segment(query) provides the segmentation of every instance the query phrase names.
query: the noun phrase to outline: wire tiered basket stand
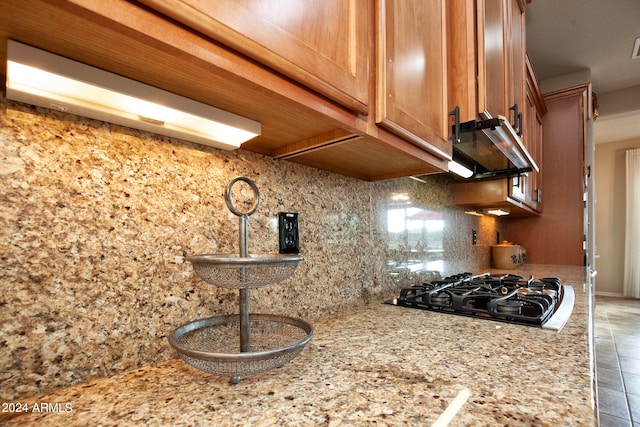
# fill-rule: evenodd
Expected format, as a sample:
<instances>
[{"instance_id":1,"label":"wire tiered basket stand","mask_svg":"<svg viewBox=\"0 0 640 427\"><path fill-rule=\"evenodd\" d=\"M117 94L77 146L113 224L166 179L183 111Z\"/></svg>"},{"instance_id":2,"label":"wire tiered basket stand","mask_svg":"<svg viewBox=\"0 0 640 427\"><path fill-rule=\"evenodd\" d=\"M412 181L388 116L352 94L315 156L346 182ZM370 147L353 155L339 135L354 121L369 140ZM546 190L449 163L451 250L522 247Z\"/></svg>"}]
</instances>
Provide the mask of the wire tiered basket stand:
<instances>
[{"instance_id":1,"label":"wire tiered basket stand","mask_svg":"<svg viewBox=\"0 0 640 427\"><path fill-rule=\"evenodd\" d=\"M249 314L249 289L265 287L286 279L293 274L298 264L304 257L300 255L276 254L248 254L248 217L256 211L260 202L260 195L256 183L245 177L237 177L228 184L225 196L226 205L232 213L239 217L239 254L208 254L188 256L187 260L191 262L197 275L207 283L221 287L239 289L239 314L217 316L193 321L175 329L168 340L185 362L200 370L211 374L230 377L232 383L239 383L242 376L251 375L282 366L298 355L314 335L315 331L312 325L298 318L271 314ZM249 185L254 194L252 206L245 212L240 211L232 202L232 189L237 182L243 182Z\"/></svg>"}]
</instances>

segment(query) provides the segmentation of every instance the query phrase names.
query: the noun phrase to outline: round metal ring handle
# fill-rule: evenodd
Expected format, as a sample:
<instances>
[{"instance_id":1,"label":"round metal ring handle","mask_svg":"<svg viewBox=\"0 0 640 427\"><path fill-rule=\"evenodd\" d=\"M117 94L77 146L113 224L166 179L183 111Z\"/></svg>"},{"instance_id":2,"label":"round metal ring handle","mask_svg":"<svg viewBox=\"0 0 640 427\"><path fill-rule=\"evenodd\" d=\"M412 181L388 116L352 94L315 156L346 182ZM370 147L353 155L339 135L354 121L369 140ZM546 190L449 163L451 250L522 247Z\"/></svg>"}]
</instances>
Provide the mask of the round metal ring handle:
<instances>
[{"instance_id":1,"label":"round metal ring handle","mask_svg":"<svg viewBox=\"0 0 640 427\"><path fill-rule=\"evenodd\" d=\"M225 199L227 206L232 213L238 216L249 216L253 214L257 209L259 205L260 201L260 195L258 189L256 185L251 179L244 177L237 177L231 181L228 185L226 190ZM231 194L232 188L238 181L242 181L248 184L252 189L254 193L255 197L255 201L251 209L247 212L240 212L233 204L231 200Z\"/></svg>"}]
</instances>

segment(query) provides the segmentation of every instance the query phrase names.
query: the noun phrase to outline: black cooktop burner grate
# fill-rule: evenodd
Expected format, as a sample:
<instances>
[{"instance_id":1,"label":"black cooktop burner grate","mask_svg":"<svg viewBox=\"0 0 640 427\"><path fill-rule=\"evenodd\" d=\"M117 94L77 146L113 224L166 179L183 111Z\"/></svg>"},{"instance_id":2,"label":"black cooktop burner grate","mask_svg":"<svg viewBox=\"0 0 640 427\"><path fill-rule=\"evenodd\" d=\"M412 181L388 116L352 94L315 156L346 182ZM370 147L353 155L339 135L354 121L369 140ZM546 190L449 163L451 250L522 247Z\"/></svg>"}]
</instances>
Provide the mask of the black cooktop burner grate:
<instances>
[{"instance_id":1,"label":"black cooktop burner grate","mask_svg":"<svg viewBox=\"0 0 640 427\"><path fill-rule=\"evenodd\" d=\"M402 289L399 297L390 303L400 306L471 316L512 323L542 326L551 317L562 300L563 289L559 278L543 278L535 281L532 275L528 280L516 275L491 275L487 273L479 276L474 276L470 273L460 273L441 280L427 282Z\"/></svg>"}]
</instances>

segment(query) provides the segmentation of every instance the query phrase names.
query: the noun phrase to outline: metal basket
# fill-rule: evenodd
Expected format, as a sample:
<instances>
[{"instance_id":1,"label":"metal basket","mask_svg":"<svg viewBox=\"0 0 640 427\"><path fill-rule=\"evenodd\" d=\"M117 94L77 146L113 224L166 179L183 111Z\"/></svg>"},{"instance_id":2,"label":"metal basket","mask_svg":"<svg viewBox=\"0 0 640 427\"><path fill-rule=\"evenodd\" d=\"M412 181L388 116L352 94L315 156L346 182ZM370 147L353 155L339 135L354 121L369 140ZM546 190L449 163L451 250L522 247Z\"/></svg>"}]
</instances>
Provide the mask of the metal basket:
<instances>
[{"instance_id":1,"label":"metal basket","mask_svg":"<svg viewBox=\"0 0 640 427\"><path fill-rule=\"evenodd\" d=\"M226 288L255 288L264 287L285 280L293 274L298 264L305 257L296 255L266 254L253 254L243 257L232 254L223 255L206 254L186 257L191 262L197 275L207 283Z\"/></svg>"},{"instance_id":2,"label":"metal basket","mask_svg":"<svg viewBox=\"0 0 640 427\"><path fill-rule=\"evenodd\" d=\"M239 382L240 376L251 375L281 366L296 357L313 337L315 330L310 324L300 319L270 314L249 314L250 331L249 344L249 352L241 351L238 342L239 315L218 316L195 321L177 328L169 338L170 343L176 350L184 361L198 369L211 374L231 377L233 382Z\"/></svg>"},{"instance_id":3,"label":"metal basket","mask_svg":"<svg viewBox=\"0 0 640 427\"><path fill-rule=\"evenodd\" d=\"M260 201L259 192L254 182L244 177L237 177L228 184L225 196L225 200L230 211L239 217L239 255L215 255L207 254L188 256L187 260L191 262L197 275L206 282L222 287L239 289L239 314L213 317L194 321L176 329L168 339L184 361L201 370L213 374L231 377L232 382L239 383L240 376L253 374L281 366L298 355L314 335L314 328L303 320L283 316L259 314L249 314L248 289L262 287L284 280L292 275L303 255L267 254L249 255L248 250L248 231L247 220L256 210ZM231 195L232 187L239 181L247 183L254 192L255 200L247 211L241 211L234 205Z\"/></svg>"}]
</instances>

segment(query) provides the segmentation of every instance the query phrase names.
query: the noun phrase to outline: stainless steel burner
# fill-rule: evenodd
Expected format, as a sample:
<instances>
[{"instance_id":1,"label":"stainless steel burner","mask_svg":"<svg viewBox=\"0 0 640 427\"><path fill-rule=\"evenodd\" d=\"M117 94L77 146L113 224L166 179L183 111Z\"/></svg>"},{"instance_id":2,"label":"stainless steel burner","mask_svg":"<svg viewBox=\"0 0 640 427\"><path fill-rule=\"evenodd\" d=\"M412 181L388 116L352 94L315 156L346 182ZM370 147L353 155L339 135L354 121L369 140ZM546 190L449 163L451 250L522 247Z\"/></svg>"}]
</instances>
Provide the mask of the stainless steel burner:
<instances>
[{"instance_id":1,"label":"stainless steel burner","mask_svg":"<svg viewBox=\"0 0 640 427\"><path fill-rule=\"evenodd\" d=\"M434 295L431 295L431 303L435 304L446 305L450 305L451 303L451 296L445 292L441 292Z\"/></svg>"},{"instance_id":2,"label":"stainless steel burner","mask_svg":"<svg viewBox=\"0 0 640 427\"><path fill-rule=\"evenodd\" d=\"M505 300L497 303L496 310L501 313L508 314L516 314L520 315L522 312L523 303L519 301L513 300Z\"/></svg>"}]
</instances>

